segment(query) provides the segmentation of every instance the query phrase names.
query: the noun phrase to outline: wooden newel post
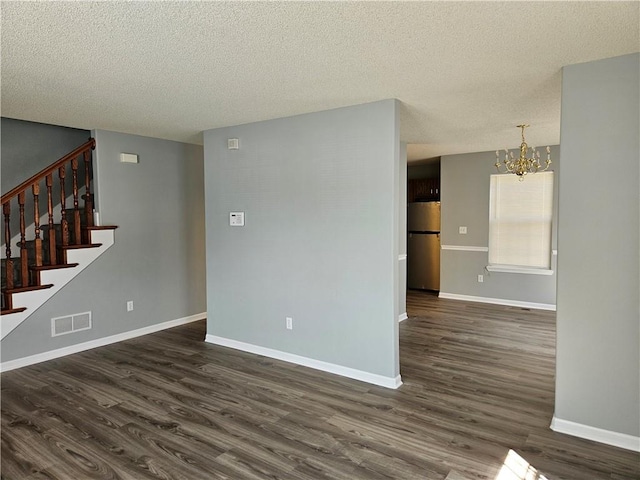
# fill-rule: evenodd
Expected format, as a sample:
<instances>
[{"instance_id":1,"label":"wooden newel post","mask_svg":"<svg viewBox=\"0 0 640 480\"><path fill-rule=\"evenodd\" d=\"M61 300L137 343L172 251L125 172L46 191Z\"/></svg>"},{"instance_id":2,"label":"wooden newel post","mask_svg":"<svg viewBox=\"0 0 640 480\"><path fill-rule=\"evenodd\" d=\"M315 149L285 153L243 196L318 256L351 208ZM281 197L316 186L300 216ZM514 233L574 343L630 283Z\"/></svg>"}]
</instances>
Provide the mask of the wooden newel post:
<instances>
[{"instance_id":1,"label":"wooden newel post","mask_svg":"<svg viewBox=\"0 0 640 480\"><path fill-rule=\"evenodd\" d=\"M69 240L68 223L66 217L66 201L65 186L66 168L64 165L59 168L58 172L60 181L60 189L61 211L61 240L62 246L66 246L69 244Z\"/></svg>"},{"instance_id":2,"label":"wooden newel post","mask_svg":"<svg viewBox=\"0 0 640 480\"><path fill-rule=\"evenodd\" d=\"M25 230L26 232L24 211L25 205L25 191L23 191L18 194L19 211L20 229L20 261L21 285L24 287L29 285L28 272L28 254L26 246Z\"/></svg>"},{"instance_id":3,"label":"wooden newel post","mask_svg":"<svg viewBox=\"0 0 640 480\"><path fill-rule=\"evenodd\" d=\"M6 278L6 289L9 290L13 289L14 283L14 276L13 263L11 249L11 242L10 219L10 203L8 202L3 205L3 209L5 229L6 261L6 268L5 272Z\"/></svg>"},{"instance_id":4,"label":"wooden newel post","mask_svg":"<svg viewBox=\"0 0 640 480\"><path fill-rule=\"evenodd\" d=\"M32 189L34 205L34 219L35 237L34 241L35 259L35 266L42 266L43 262L42 241L40 234L41 233L40 226L39 198L40 186L37 182L32 185Z\"/></svg>"},{"instance_id":5,"label":"wooden newel post","mask_svg":"<svg viewBox=\"0 0 640 480\"><path fill-rule=\"evenodd\" d=\"M79 197L78 190L78 183L77 179L78 175L78 161L76 156L71 161L72 174L73 202L74 235L74 244L77 245L81 244L81 229L80 214L78 198Z\"/></svg>"},{"instance_id":6,"label":"wooden newel post","mask_svg":"<svg viewBox=\"0 0 640 480\"><path fill-rule=\"evenodd\" d=\"M56 252L56 237L54 228L54 217L52 193L53 175L50 174L46 176L47 199L48 221L48 226L47 237L49 253L49 265L57 265Z\"/></svg>"}]
</instances>

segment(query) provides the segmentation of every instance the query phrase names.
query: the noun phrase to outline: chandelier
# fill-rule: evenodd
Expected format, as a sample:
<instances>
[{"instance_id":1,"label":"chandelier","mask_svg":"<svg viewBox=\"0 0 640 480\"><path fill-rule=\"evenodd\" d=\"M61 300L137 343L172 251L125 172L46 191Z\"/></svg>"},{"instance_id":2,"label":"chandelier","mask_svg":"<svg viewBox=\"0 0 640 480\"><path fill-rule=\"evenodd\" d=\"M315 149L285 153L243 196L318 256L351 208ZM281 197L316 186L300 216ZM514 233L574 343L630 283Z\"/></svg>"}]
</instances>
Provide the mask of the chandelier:
<instances>
[{"instance_id":1,"label":"chandelier","mask_svg":"<svg viewBox=\"0 0 640 480\"><path fill-rule=\"evenodd\" d=\"M521 128L522 142L520 148L520 157L516 159L513 152L506 149L504 151L504 159L500 162L500 152L496 150L496 161L495 166L499 173L512 173L517 175L520 181L524 180L524 176L530 173L542 172L547 170L551 164L550 147L546 146L547 157L544 167L540 162L540 154L535 147L529 147L525 140L524 129L530 126L522 124L516 127ZM501 166L504 166L505 171L501 171ZM531 156L527 157L529 150Z\"/></svg>"}]
</instances>

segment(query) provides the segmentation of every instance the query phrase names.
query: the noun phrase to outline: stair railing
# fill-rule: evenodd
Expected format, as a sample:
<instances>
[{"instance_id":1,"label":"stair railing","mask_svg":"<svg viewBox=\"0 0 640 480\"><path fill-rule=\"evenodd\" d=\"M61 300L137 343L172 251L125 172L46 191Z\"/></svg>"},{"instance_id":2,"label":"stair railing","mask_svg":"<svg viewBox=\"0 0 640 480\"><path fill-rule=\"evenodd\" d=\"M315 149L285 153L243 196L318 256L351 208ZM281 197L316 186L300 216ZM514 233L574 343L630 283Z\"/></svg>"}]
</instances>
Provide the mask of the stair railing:
<instances>
[{"instance_id":1,"label":"stair railing","mask_svg":"<svg viewBox=\"0 0 640 480\"><path fill-rule=\"evenodd\" d=\"M6 252L5 287L9 291L15 286L11 244L12 239L10 218L12 209L12 200L17 199L20 235L19 277L23 288L30 285L26 232L25 205L30 192L33 199L34 241L34 249L35 253L34 266L39 267L43 265L43 242L41 237L40 214L40 187L43 180L46 187L48 223L47 244L49 254L48 265L58 265L60 260L56 252L58 247L82 244L81 213L79 205L78 176L78 159L81 158L84 163L84 213L86 226L93 227L93 204L90 183L91 150L95 149L95 139L91 139L85 143L1 196L2 211L4 216L4 235ZM54 175L57 171L60 188L60 223L61 227L60 246L57 243L54 227L54 202L53 197ZM67 167L70 167L72 179L73 209L69 209L73 219L73 236L69 231L69 221L67 217L65 186Z\"/></svg>"}]
</instances>

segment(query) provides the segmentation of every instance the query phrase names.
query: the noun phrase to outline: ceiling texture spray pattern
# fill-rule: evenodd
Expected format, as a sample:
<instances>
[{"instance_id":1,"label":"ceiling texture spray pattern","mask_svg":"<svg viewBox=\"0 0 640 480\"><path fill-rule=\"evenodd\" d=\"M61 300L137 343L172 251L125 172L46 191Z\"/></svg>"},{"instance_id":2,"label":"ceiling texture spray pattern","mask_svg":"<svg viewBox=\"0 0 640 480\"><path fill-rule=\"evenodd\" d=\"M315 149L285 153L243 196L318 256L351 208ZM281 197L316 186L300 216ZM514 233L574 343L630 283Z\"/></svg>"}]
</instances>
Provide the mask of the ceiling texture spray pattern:
<instances>
[{"instance_id":1,"label":"ceiling texture spray pattern","mask_svg":"<svg viewBox=\"0 0 640 480\"><path fill-rule=\"evenodd\" d=\"M393 98L401 100L401 138L409 144L409 160L516 146L520 137L515 125L529 122L528 138L533 146L559 143L561 66L636 52L640 49L639 2L9 2L1 2L2 116L88 129L98 128L200 144L203 130Z\"/></svg>"}]
</instances>

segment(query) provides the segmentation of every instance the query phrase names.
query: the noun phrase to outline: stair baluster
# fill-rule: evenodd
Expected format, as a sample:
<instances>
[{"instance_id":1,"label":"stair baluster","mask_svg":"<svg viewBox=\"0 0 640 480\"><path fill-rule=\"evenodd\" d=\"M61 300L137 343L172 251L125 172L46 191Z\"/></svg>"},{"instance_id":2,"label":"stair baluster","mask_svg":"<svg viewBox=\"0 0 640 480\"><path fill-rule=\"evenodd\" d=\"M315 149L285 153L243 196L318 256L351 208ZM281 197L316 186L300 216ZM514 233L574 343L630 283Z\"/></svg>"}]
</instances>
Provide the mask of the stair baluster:
<instances>
[{"instance_id":1,"label":"stair baluster","mask_svg":"<svg viewBox=\"0 0 640 480\"><path fill-rule=\"evenodd\" d=\"M65 185L66 169L63 164L58 171L60 182L60 190L61 212L61 240L62 246L67 246L69 243L69 235L68 222L66 218L66 202Z\"/></svg>"},{"instance_id":2,"label":"stair baluster","mask_svg":"<svg viewBox=\"0 0 640 480\"><path fill-rule=\"evenodd\" d=\"M48 222L48 228L47 235L49 255L49 265L56 265L56 238L54 226L54 214L52 194L53 178L53 174L49 174L46 176L47 198Z\"/></svg>"},{"instance_id":3,"label":"stair baluster","mask_svg":"<svg viewBox=\"0 0 640 480\"><path fill-rule=\"evenodd\" d=\"M43 262L42 241L40 234L41 233L40 226L39 198L40 186L39 181L32 185L32 189L34 204L34 217L35 237L34 241L35 257L35 266L42 266Z\"/></svg>"},{"instance_id":4,"label":"stair baluster","mask_svg":"<svg viewBox=\"0 0 640 480\"><path fill-rule=\"evenodd\" d=\"M86 222L87 227L91 227L94 225L93 218L93 200L91 192L90 183L90 167L91 157L90 152L86 151L83 155L84 159L85 171L85 191L84 202Z\"/></svg>"},{"instance_id":5,"label":"stair baluster","mask_svg":"<svg viewBox=\"0 0 640 480\"><path fill-rule=\"evenodd\" d=\"M81 236L80 215L78 197L78 184L77 180L78 174L78 161L76 156L71 161L72 173L73 203L74 235L74 245L77 245L81 244Z\"/></svg>"},{"instance_id":6,"label":"stair baluster","mask_svg":"<svg viewBox=\"0 0 640 480\"><path fill-rule=\"evenodd\" d=\"M28 262L28 252L26 246L26 237L25 214L25 191L22 191L18 196L20 225L20 264L21 284L24 288L29 285Z\"/></svg>"},{"instance_id":7,"label":"stair baluster","mask_svg":"<svg viewBox=\"0 0 640 480\"><path fill-rule=\"evenodd\" d=\"M5 261L5 280L6 288L9 290L13 289L14 285L14 271L11 248L10 216L11 209L10 202L3 203L3 209L5 229L6 260Z\"/></svg>"}]
</instances>

